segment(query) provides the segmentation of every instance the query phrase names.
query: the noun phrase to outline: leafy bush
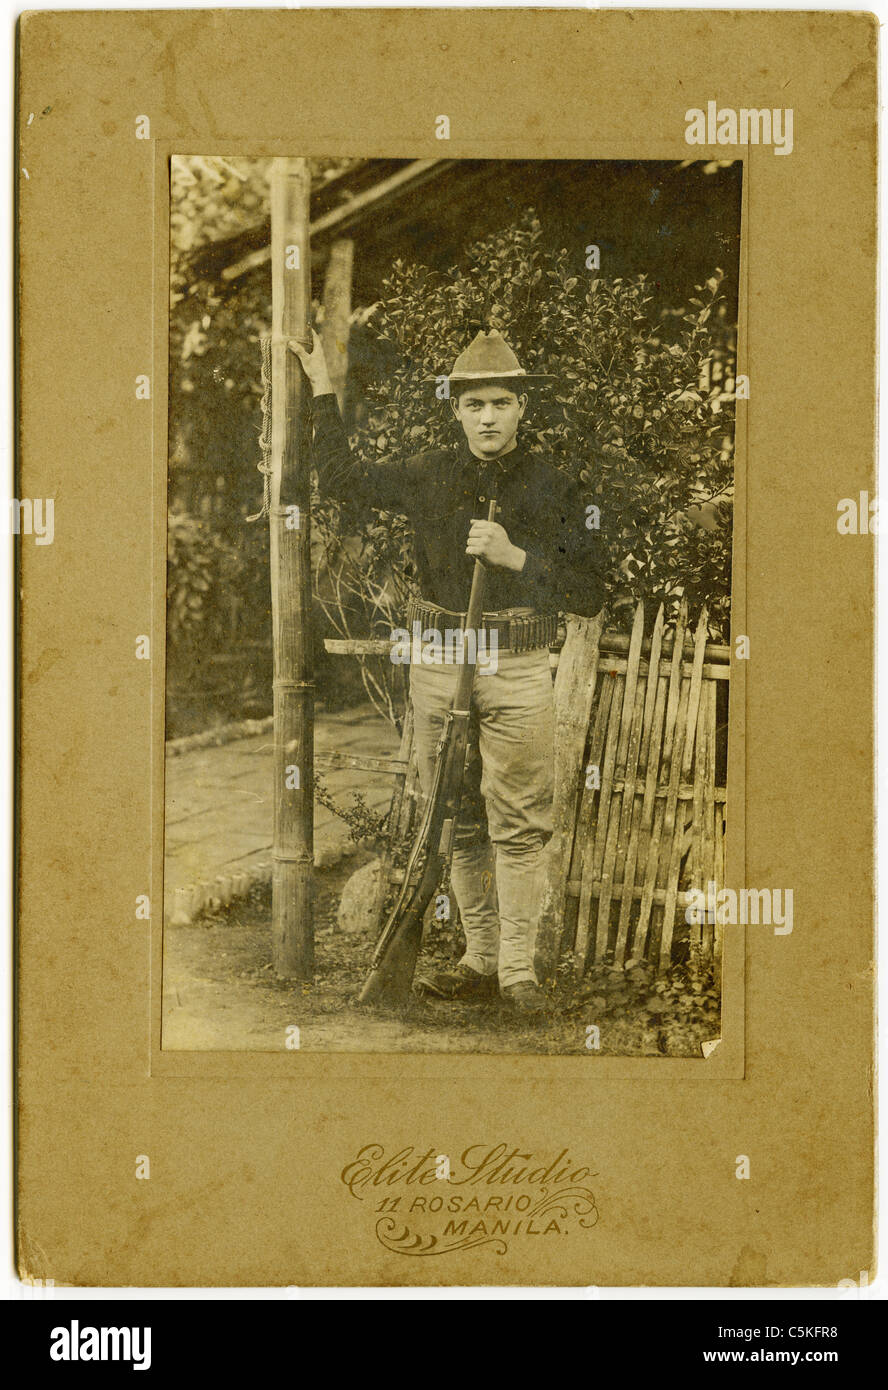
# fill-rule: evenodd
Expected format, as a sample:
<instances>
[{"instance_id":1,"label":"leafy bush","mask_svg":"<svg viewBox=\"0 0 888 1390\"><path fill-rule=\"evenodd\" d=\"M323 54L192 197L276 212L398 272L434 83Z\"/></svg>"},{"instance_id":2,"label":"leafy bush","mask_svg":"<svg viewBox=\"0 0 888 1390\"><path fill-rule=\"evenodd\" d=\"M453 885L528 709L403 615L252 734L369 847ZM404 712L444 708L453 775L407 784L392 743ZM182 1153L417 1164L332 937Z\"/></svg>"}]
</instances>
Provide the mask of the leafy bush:
<instances>
[{"instance_id":1,"label":"leafy bush","mask_svg":"<svg viewBox=\"0 0 888 1390\"><path fill-rule=\"evenodd\" d=\"M569 954L561 959L552 996L564 1012L580 1012L607 1026L609 1034L619 1025L630 1024L642 1038L647 1051L669 1056L700 1056L701 1044L719 1036L721 1020L721 991L719 962L703 958L699 947L685 943L679 956L661 977L653 964L643 959L631 959L621 966L605 962L590 965L580 983L574 978L574 962Z\"/></svg>"},{"instance_id":2,"label":"leafy bush","mask_svg":"<svg viewBox=\"0 0 888 1390\"><path fill-rule=\"evenodd\" d=\"M168 724L170 737L211 723L271 711L271 635L268 526L266 520L245 523L262 505L262 480L257 468L261 422L260 338L270 330L269 275L264 266L225 282L220 273L232 258L225 237L247 232L260 247L267 237L269 161L176 156L171 165L170 486ZM313 629L316 678L329 708L361 700L364 688L352 661L326 654L322 638L332 632L319 603L315 605ZM352 160L312 159L312 183L320 186Z\"/></svg>"},{"instance_id":3,"label":"leafy bush","mask_svg":"<svg viewBox=\"0 0 888 1390\"><path fill-rule=\"evenodd\" d=\"M219 596L228 591L232 574L236 566L235 550L199 519L174 507L168 514L167 632L169 645L178 649L200 639L210 644L221 639L224 618Z\"/></svg>"},{"instance_id":4,"label":"leafy bush","mask_svg":"<svg viewBox=\"0 0 888 1390\"><path fill-rule=\"evenodd\" d=\"M270 331L270 286L267 266L225 282L221 273L232 257L225 240L236 233L250 235L258 248L267 240L270 159L175 156L171 163L170 254L170 430L171 488L189 510L197 511L199 499L214 493L222 511L215 528L239 526L246 515L256 511L262 488L255 467L258 451L260 383L260 338ZM313 187L318 187L353 160L324 158L309 160Z\"/></svg>"},{"instance_id":5,"label":"leafy bush","mask_svg":"<svg viewBox=\"0 0 888 1390\"><path fill-rule=\"evenodd\" d=\"M384 454L402 460L421 450L455 442L460 432L447 403L436 399L433 378L447 370L481 324L500 329L527 370L555 373L550 387L534 389L521 429L523 436L577 481L581 503L598 505L606 554L611 625L629 626L636 602L665 603L669 618L686 592L693 611L708 603L712 636L726 638L729 630L733 407L719 399L721 387L701 387L713 362L730 360L732 335L720 289L723 273L718 269L683 307L668 307L657 303L656 288L644 274L630 281L587 271L568 251L548 249L538 219L530 210L520 223L470 248L464 265L444 275L397 261L368 327L389 350L389 368L369 390L373 404L352 442L358 455L369 461ZM322 504L316 520L328 552L335 553L345 534L360 536L360 546L350 554L352 595L361 593L370 630L387 631L415 582L405 528L385 513L362 527L348 505ZM709 529L698 525L687 512L703 507Z\"/></svg>"}]
</instances>

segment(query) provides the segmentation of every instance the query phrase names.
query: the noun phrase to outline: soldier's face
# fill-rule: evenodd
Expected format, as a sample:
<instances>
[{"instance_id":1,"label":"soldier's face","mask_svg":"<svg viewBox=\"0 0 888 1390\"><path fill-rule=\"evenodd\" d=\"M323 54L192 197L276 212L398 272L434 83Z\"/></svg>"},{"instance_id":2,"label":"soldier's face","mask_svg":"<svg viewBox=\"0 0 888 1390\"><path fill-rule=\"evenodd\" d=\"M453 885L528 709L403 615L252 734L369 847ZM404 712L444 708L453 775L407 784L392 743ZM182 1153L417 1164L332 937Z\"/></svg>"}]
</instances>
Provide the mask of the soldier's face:
<instances>
[{"instance_id":1,"label":"soldier's face","mask_svg":"<svg viewBox=\"0 0 888 1390\"><path fill-rule=\"evenodd\" d=\"M527 401L526 395L518 395L503 385L490 384L461 389L458 399L451 398L451 406L464 431L471 450L476 456L493 457L509 449L514 445L519 421L524 413Z\"/></svg>"}]
</instances>

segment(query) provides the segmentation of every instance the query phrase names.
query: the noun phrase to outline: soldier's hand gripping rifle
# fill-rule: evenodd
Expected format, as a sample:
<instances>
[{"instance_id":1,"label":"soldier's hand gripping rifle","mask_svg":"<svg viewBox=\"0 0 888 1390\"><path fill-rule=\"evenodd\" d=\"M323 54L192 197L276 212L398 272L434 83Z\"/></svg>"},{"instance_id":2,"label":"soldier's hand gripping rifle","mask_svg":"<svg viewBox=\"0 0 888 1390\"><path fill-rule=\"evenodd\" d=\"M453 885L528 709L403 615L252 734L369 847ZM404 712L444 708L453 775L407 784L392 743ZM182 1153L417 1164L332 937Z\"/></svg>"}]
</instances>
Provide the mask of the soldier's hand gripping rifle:
<instances>
[{"instance_id":1,"label":"soldier's hand gripping rifle","mask_svg":"<svg viewBox=\"0 0 888 1390\"><path fill-rule=\"evenodd\" d=\"M467 751L469 711L477 661L467 662L465 633L478 633L482 622L486 568L480 559L475 562L463 637L463 657L452 705L447 714L437 750L434 777L419 830L410 853L401 890L379 936L368 976L358 997L361 1003L401 1004L409 996L421 943L424 914L450 859L455 828L461 801ZM487 520L495 520L496 501L491 501Z\"/></svg>"}]
</instances>

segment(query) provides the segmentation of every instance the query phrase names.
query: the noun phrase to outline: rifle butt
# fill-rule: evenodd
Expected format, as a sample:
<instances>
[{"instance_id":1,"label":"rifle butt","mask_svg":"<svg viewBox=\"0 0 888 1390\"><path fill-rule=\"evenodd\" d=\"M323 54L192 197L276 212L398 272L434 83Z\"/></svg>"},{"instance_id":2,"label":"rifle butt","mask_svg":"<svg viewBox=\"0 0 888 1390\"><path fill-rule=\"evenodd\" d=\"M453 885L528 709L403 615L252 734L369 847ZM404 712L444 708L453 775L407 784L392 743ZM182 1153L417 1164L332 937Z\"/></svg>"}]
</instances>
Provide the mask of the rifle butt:
<instances>
[{"instance_id":1,"label":"rifle butt","mask_svg":"<svg viewBox=\"0 0 888 1390\"><path fill-rule=\"evenodd\" d=\"M380 936L369 974L357 998L360 1004L403 1006L410 997L412 983L421 946L424 914L439 882L444 864L449 860L459 807L466 754L468 723L468 690L464 701L457 697L447 717L437 755L434 782L399 897ZM483 568L476 561L476 571Z\"/></svg>"},{"instance_id":2,"label":"rifle butt","mask_svg":"<svg viewBox=\"0 0 888 1390\"><path fill-rule=\"evenodd\" d=\"M395 1007L404 1005L410 998L412 984L421 945L422 921L421 917L406 931L402 930L397 939L379 961L371 969L358 996L358 1002L363 1004L384 1005Z\"/></svg>"}]
</instances>

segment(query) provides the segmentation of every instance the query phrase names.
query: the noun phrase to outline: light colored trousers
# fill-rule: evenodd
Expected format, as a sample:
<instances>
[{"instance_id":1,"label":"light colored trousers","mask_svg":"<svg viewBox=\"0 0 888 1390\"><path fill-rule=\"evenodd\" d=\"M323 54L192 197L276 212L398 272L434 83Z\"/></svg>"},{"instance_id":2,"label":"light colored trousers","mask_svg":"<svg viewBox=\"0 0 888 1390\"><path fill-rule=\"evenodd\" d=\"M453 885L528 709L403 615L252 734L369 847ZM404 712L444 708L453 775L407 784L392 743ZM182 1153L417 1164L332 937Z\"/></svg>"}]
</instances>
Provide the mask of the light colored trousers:
<instances>
[{"instance_id":1,"label":"light colored trousers","mask_svg":"<svg viewBox=\"0 0 888 1390\"><path fill-rule=\"evenodd\" d=\"M461 963L484 974L498 973L501 988L522 981L535 981L534 949L545 876L545 847L553 831L554 726L552 681L547 649L521 653L499 652L496 672L476 673L471 706L479 740L469 757L460 815L455 832L451 880L468 944ZM411 697L414 713L414 743L421 789L427 796L432 786L436 753L445 717L452 703L459 668L452 664L411 666Z\"/></svg>"}]
</instances>

